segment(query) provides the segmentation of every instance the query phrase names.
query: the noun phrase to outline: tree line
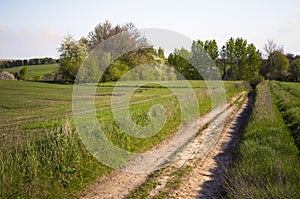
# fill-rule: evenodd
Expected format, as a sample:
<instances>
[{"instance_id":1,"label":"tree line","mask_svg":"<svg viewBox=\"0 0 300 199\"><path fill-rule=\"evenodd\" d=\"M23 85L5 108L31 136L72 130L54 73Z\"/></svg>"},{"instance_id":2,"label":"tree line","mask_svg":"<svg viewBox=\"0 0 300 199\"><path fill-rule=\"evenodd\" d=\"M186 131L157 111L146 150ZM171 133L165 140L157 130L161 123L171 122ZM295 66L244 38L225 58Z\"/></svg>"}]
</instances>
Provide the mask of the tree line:
<instances>
[{"instance_id":1,"label":"tree line","mask_svg":"<svg viewBox=\"0 0 300 199\"><path fill-rule=\"evenodd\" d=\"M0 68L9 68L21 66L35 65L52 64L59 63L59 61L58 59L54 59L49 57L44 57L46 58L35 58L31 59L15 60L0 60Z\"/></svg>"},{"instance_id":2,"label":"tree line","mask_svg":"<svg viewBox=\"0 0 300 199\"><path fill-rule=\"evenodd\" d=\"M209 55L214 64L203 64L207 68L201 68L201 73L211 73L216 66L223 80L245 80L256 84L264 79L286 81L300 81L300 55L285 54L282 46L276 44L273 40L269 40L265 45L264 49L266 56L259 51L253 43L249 43L246 39L240 38L229 38L225 44L219 47L215 40L209 40L203 41L199 40L193 41L191 49L175 49L166 59L163 48L155 49L151 46L147 44L147 39L141 35L132 23L128 23L124 25L119 25L113 26L109 21L97 25L94 30L89 33L87 37L83 37L77 41L69 35L63 40L59 49L60 55L60 68L59 72L67 82L74 82L79 68L85 60L90 52L100 43L120 33L126 33L124 39L120 42L129 48L134 47L140 50L135 50L124 54L109 65L109 67L104 71L99 70L96 65L90 64L92 68L93 73L102 73L102 77L99 82L116 81L131 69L139 65L155 63L168 65L173 71L177 71L187 79L192 80L199 80L203 79L196 69L196 64L203 59L203 49L207 55ZM109 63L114 56L113 53L118 49L114 49L107 54L102 58L103 63ZM140 73L141 79L145 76L153 75L153 72L141 71ZM170 75L172 70L169 70L167 79L175 74ZM140 46L149 46L146 48L137 48Z\"/></svg>"}]
</instances>

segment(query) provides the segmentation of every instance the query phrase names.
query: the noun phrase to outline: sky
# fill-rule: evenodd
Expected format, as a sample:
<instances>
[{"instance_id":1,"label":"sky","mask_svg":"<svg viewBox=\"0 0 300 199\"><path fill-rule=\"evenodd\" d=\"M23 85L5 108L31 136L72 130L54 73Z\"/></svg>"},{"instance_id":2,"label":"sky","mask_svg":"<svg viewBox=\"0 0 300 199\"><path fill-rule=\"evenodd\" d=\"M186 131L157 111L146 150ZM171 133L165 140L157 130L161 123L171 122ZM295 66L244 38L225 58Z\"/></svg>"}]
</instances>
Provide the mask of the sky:
<instances>
[{"instance_id":1,"label":"sky","mask_svg":"<svg viewBox=\"0 0 300 199\"><path fill-rule=\"evenodd\" d=\"M66 35L70 34L77 39L87 35L98 24L107 20L114 24L124 24L128 22L133 22L137 28L162 28L178 32L194 40L216 39L220 48L231 37L242 37L262 51L264 45L268 39L272 39L278 44L283 46L286 53L300 54L300 0L294 0L228 0L224 1L218 0L150 0L69 0L0 0L0 59L23 59L39 57L51 57L56 58L60 55L57 50L62 40Z\"/></svg>"}]
</instances>

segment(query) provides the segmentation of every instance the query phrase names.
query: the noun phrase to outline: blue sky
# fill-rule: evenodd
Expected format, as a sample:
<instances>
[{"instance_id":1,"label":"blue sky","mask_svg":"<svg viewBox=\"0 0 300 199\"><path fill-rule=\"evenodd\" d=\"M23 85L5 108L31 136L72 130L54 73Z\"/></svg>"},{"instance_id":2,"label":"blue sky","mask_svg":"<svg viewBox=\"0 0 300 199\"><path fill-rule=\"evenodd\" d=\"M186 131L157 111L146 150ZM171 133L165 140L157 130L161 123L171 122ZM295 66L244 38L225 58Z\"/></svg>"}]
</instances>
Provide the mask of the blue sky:
<instances>
[{"instance_id":1,"label":"blue sky","mask_svg":"<svg viewBox=\"0 0 300 199\"><path fill-rule=\"evenodd\" d=\"M278 1L280 0L249 0L245 1L237 0L211 0L207 1L201 0L150 0L107 0L83 1L75 0L69 1L65 0L44 0L46 1L36 0L1 0L0 3L1 10L0 15L0 59L7 58L22 58L43 57L47 56L58 57L57 49L61 40L65 35L70 34L77 38L85 36L99 23L108 20L114 24L123 24L127 22L132 22L139 28L162 28L172 30L185 35L193 39L216 39L220 47L231 37L242 37L253 43L261 50L268 39L273 39L279 44L283 45L285 52L290 52L296 54L300 54L300 1L296 0Z\"/></svg>"}]
</instances>

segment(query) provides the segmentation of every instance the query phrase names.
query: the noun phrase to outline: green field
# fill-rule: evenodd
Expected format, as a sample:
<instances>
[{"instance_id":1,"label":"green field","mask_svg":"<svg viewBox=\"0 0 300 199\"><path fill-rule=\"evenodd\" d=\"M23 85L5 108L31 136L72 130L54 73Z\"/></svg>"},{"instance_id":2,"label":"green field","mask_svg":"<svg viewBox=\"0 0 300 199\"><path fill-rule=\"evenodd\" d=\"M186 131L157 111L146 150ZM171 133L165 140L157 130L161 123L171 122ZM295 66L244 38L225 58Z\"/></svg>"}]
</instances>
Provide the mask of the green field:
<instances>
[{"instance_id":1,"label":"green field","mask_svg":"<svg viewBox=\"0 0 300 199\"><path fill-rule=\"evenodd\" d=\"M227 173L226 177L227 181L226 187L229 198L299 198L300 192L300 173L299 150L296 146L297 143L299 148L299 108L300 96L295 96L296 92L295 88L299 89L300 84L294 83L285 84L273 81L271 82L264 82L257 87L256 94L256 101L254 105L254 109L249 122L245 130L242 141L239 146L237 151L235 164Z\"/></svg>"},{"instance_id":2,"label":"green field","mask_svg":"<svg viewBox=\"0 0 300 199\"><path fill-rule=\"evenodd\" d=\"M2 179L0 183L0 197L8 198L13 197L30 198L35 197L40 198L49 197L62 198L74 196L91 182L104 173L112 170L96 161L84 148L74 128L72 118L72 85L65 85L20 81L0 81L0 130L1 149L0 156L0 174ZM176 98L169 89L155 85L149 85L137 89L130 98L130 113L134 121L141 126L148 124L150 120L147 113L152 105L157 104L163 105L167 113L167 120L162 130L158 134L147 139L141 139L130 136L119 129L112 117L110 106L110 101L114 83L105 83L98 86L95 98L95 107L98 120L106 130L105 135L116 145L128 151L141 152L151 148L173 134L179 129L180 119L180 107ZM198 99L201 115L211 110L211 102L205 82L201 81L190 81ZM249 89L244 82L224 82L228 99L241 92ZM121 94L126 94L126 90L131 88L121 84L123 90ZM185 88L175 87L180 90ZM212 85L214 89L218 89Z\"/></svg>"},{"instance_id":3,"label":"green field","mask_svg":"<svg viewBox=\"0 0 300 199\"><path fill-rule=\"evenodd\" d=\"M54 73L58 72L59 65L57 64L50 64L48 65L34 65L26 66L28 68L28 73L26 77L26 79L33 79L35 77L39 77L50 73ZM25 66L21 66L19 67L18 67L2 69L3 71L12 72L19 72L22 68L26 67Z\"/></svg>"}]
</instances>

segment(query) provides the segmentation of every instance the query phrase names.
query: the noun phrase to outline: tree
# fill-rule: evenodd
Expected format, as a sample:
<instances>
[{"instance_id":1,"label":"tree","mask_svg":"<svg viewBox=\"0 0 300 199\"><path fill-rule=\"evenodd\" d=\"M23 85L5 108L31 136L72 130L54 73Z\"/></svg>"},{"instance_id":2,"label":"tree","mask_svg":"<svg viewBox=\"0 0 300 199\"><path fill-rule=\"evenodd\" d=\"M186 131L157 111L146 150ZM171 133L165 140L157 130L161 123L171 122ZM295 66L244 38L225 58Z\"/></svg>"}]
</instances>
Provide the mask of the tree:
<instances>
[{"instance_id":1,"label":"tree","mask_svg":"<svg viewBox=\"0 0 300 199\"><path fill-rule=\"evenodd\" d=\"M264 50L266 51L268 58L274 51L278 51L283 52L283 46L279 45L279 46L276 44L274 40L271 39L270 38L264 46Z\"/></svg>"},{"instance_id":2,"label":"tree","mask_svg":"<svg viewBox=\"0 0 300 199\"><path fill-rule=\"evenodd\" d=\"M94 30L89 33L87 39L88 49L91 50L104 41L114 36L123 32L123 33L127 33L128 38L125 35L127 34L124 34L125 40L128 44L130 47L130 45L139 46L146 46L147 42L145 38L137 29L134 25L133 23L128 23L122 26L121 25L117 25L113 26L110 22L106 21L103 23L99 23L94 29Z\"/></svg>"},{"instance_id":3,"label":"tree","mask_svg":"<svg viewBox=\"0 0 300 199\"><path fill-rule=\"evenodd\" d=\"M178 73L179 73L187 79L192 79L194 75L194 69L190 62L191 54L189 51L182 47L181 49L175 49L173 54L172 52L168 57L168 64L172 67L174 67L177 72L178 77L176 78L180 79L181 78L180 76Z\"/></svg>"},{"instance_id":4,"label":"tree","mask_svg":"<svg viewBox=\"0 0 300 199\"><path fill-rule=\"evenodd\" d=\"M60 61L61 59L59 71L62 75L65 80L70 82L74 82L75 79L79 68L88 55L86 40L83 38L78 41L76 41L73 37L69 35L62 41L61 46L59 49L60 55Z\"/></svg>"},{"instance_id":5,"label":"tree","mask_svg":"<svg viewBox=\"0 0 300 199\"><path fill-rule=\"evenodd\" d=\"M290 66L288 70L289 79L292 81L296 81L296 82L300 81L300 58L296 58L298 59L295 59L292 61Z\"/></svg>"},{"instance_id":6,"label":"tree","mask_svg":"<svg viewBox=\"0 0 300 199\"><path fill-rule=\"evenodd\" d=\"M285 79L286 73L289 66L289 61L284 54L280 51L273 51L269 56L269 64L270 64L269 68L270 70L267 76L268 79L283 80Z\"/></svg>"},{"instance_id":7,"label":"tree","mask_svg":"<svg viewBox=\"0 0 300 199\"><path fill-rule=\"evenodd\" d=\"M233 38L231 37L226 43L226 45L225 43L226 49L227 55L226 55L228 62L228 63L230 66L230 76L232 81L234 77L233 78L233 73L235 65L235 42Z\"/></svg>"},{"instance_id":8,"label":"tree","mask_svg":"<svg viewBox=\"0 0 300 199\"><path fill-rule=\"evenodd\" d=\"M238 38L235 40L234 49L234 56L236 60L236 63L234 68L233 75L235 80L240 80L245 78L245 74L247 53L247 40L245 40L242 38Z\"/></svg>"},{"instance_id":9,"label":"tree","mask_svg":"<svg viewBox=\"0 0 300 199\"><path fill-rule=\"evenodd\" d=\"M21 69L19 73L20 73L19 79L21 80L25 80L27 75L28 69L29 68L25 67Z\"/></svg>"},{"instance_id":10,"label":"tree","mask_svg":"<svg viewBox=\"0 0 300 199\"><path fill-rule=\"evenodd\" d=\"M164 50L160 47L159 46L158 51L157 53L160 58L165 59L164 52Z\"/></svg>"},{"instance_id":11,"label":"tree","mask_svg":"<svg viewBox=\"0 0 300 199\"><path fill-rule=\"evenodd\" d=\"M244 75L243 75L245 80L252 81L256 78L260 78L259 75L259 71L261 64L261 54L259 50L256 50L256 47L253 45L255 44L249 44L247 47L246 67L244 71Z\"/></svg>"},{"instance_id":12,"label":"tree","mask_svg":"<svg viewBox=\"0 0 300 199\"><path fill-rule=\"evenodd\" d=\"M272 79L281 80L285 80L287 75L287 70L289 66L289 61L288 59L284 54L283 46L279 45L278 45L272 40L267 40L269 41L265 44L264 49L267 54L267 59L263 61L263 63L260 73L267 79L274 80Z\"/></svg>"},{"instance_id":13,"label":"tree","mask_svg":"<svg viewBox=\"0 0 300 199\"><path fill-rule=\"evenodd\" d=\"M129 71L129 68L126 64L119 61L115 61L107 68L102 76L102 82L115 81L119 80L125 73Z\"/></svg>"},{"instance_id":14,"label":"tree","mask_svg":"<svg viewBox=\"0 0 300 199\"><path fill-rule=\"evenodd\" d=\"M214 40L207 40L206 42L205 40L204 48L210 56L213 61L217 61L216 60L219 56L219 52L217 42Z\"/></svg>"}]
</instances>

